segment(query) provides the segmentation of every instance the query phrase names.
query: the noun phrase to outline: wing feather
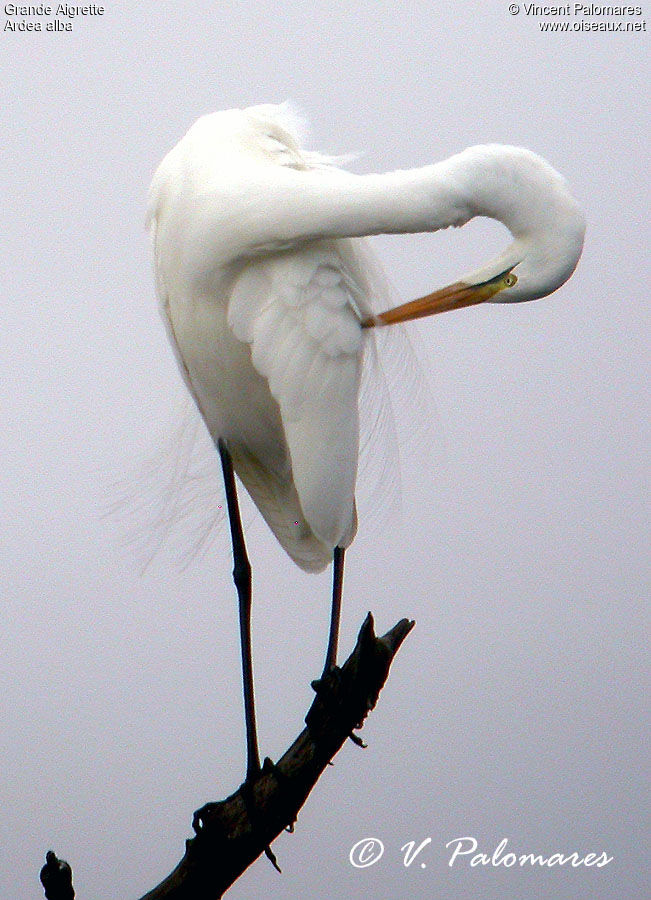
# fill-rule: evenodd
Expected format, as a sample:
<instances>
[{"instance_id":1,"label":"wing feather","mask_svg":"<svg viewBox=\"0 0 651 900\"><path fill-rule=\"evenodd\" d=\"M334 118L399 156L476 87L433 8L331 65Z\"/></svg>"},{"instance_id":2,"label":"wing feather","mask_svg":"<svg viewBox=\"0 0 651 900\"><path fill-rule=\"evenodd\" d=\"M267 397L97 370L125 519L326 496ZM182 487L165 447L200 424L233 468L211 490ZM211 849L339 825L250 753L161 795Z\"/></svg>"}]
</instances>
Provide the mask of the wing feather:
<instances>
[{"instance_id":1,"label":"wing feather","mask_svg":"<svg viewBox=\"0 0 651 900\"><path fill-rule=\"evenodd\" d=\"M293 479L305 519L318 539L331 548L351 541L356 527L354 498L359 438L357 401L363 344L355 294L355 280L334 243L313 245L251 262L235 283L228 306L228 322L237 338L250 344L252 364L267 380L272 395L278 404L291 460Z\"/></svg>"}]
</instances>

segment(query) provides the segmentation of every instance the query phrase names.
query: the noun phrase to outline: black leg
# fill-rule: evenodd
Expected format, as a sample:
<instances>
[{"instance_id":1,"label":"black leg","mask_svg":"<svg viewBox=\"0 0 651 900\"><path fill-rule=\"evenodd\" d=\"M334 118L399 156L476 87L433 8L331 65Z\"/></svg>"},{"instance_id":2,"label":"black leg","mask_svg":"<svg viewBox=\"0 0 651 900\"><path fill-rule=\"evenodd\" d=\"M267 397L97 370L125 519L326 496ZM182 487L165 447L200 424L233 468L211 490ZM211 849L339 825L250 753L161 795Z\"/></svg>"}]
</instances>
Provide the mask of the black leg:
<instances>
[{"instance_id":1,"label":"black leg","mask_svg":"<svg viewBox=\"0 0 651 900\"><path fill-rule=\"evenodd\" d=\"M335 547L333 557L333 580L332 603L330 631L324 670L324 675L328 673L336 664L340 620L343 583L344 557L345 548Z\"/></svg>"},{"instance_id":2,"label":"black leg","mask_svg":"<svg viewBox=\"0 0 651 900\"><path fill-rule=\"evenodd\" d=\"M247 750L246 782L256 777L260 770L255 713L252 661L251 632L251 568L246 551L239 510L232 461L226 442L221 438L217 441L223 471L232 541L234 566L233 577L238 594L240 630Z\"/></svg>"}]
</instances>

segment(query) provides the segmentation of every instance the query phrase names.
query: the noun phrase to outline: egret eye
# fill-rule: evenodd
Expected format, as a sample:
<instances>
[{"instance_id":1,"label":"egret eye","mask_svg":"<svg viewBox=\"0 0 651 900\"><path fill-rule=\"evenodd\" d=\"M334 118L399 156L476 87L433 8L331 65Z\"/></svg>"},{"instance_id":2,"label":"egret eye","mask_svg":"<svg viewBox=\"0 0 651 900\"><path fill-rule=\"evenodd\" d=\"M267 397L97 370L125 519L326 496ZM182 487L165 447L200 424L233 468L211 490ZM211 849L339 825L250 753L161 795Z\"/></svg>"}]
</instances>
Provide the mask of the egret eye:
<instances>
[{"instance_id":1,"label":"egret eye","mask_svg":"<svg viewBox=\"0 0 651 900\"><path fill-rule=\"evenodd\" d=\"M510 287L516 284L518 278L512 273L510 273L505 277L504 282L506 287Z\"/></svg>"}]
</instances>

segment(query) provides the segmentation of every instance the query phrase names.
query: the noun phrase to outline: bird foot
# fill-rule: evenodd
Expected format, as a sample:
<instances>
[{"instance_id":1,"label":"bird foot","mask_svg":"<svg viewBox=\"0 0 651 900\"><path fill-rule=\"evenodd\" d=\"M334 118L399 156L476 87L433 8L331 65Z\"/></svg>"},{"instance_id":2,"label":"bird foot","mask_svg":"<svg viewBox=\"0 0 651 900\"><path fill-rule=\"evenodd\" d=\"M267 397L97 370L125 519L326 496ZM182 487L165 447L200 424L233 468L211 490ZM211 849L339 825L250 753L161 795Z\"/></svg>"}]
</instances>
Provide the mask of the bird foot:
<instances>
[{"instance_id":1,"label":"bird foot","mask_svg":"<svg viewBox=\"0 0 651 900\"><path fill-rule=\"evenodd\" d=\"M278 768L269 757L265 757L262 767L256 774L247 777L239 789L241 793L248 818L251 824L251 828L254 834L259 831L259 820L255 801L254 788L257 781L261 778L271 775L280 782L283 777ZM264 853L278 873L283 874L276 857L269 844L264 847Z\"/></svg>"},{"instance_id":2,"label":"bird foot","mask_svg":"<svg viewBox=\"0 0 651 900\"><path fill-rule=\"evenodd\" d=\"M254 788L258 780L268 773L266 758L264 765L253 774L249 773L239 789L248 817L252 822L252 811L255 805ZM223 805L223 801L209 802L194 812L192 823L193 830L198 834L203 829L210 826L216 820Z\"/></svg>"},{"instance_id":3,"label":"bird foot","mask_svg":"<svg viewBox=\"0 0 651 900\"><path fill-rule=\"evenodd\" d=\"M290 780L276 764L267 756L263 762L261 772L265 775L271 775L276 781L281 792L287 794L287 789L290 784ZM285 831L289 833L294 833L295 816L285 827Z\"/></svg>"},{"instance_id":4,"label":"bird foot","mask_svg":"<svg viewBox=\"0 0 651 900\"><path fill-rule=\"evenodd\" d=\"M335 665L324 671L320 678L312 681L311 686L319 698L325 701L336 698L341 688L341 669Z\"/></svg>"},{"instance_id":5,"label":"bird foot","mask_svg":"<svg viewBox=\"0 0 651 900\"><path fill-rule=\"evenodd\" d=\"M312 681L311 685L317 696L317 704L329 714L335 716L349 703L350 699L342 680L342 671L338 666L334 666L324 672L320 679ZM358 747L366 749L367 745L358 735L351 731L349 735L350 740ZM311 727L313 720L313 710L311 709L306 717L306 724ZM355 727L360 729L364 721L360 721Z\"/></svg>"},{"instance_id":6,"label":"bird foot","mask_svg":"<svg viewBox=\"0 0 651 900\"><path fill-rule=\"evenodd\" d=\"M253 834L260 832L255 795L255 786L260 779L272 775L281 785L285 777L268 756L264 761L262 766L256 773L250 774L241 785L239 791ZM196 834L208 827L218 814L224 803L207 803L193 814L192 826ZM277 871L281 872L276 856L268 844L264 848L265 854ZM287 826L287 830L293 830L293 821Z\"/></svg>"}]
</instances>

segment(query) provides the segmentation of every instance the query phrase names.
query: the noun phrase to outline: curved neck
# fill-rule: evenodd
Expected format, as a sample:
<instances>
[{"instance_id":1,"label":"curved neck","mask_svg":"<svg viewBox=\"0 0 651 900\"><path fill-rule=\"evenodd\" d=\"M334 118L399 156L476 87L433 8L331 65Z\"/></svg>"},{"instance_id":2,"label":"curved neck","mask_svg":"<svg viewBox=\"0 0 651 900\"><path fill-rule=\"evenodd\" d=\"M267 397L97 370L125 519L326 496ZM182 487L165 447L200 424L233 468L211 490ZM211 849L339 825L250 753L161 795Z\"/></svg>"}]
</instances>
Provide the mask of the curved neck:
<instances>
[{"instance_id":1,"label":"curved neck","mask_svg":"<svg viewBox=\"0 0 651 900\"><path fill-rule=\"evenodd\" d=\"M540 167L545 167L544 188L561 179L553 169L533 154L517 148L489 145L470 148L442 162L416 169L379 174L356 175L339 169L302 170L278 169L272 181L247 178L233 199L235 203L246 203L246 220L252 224L246 237L258 248L265 250L311 239L353 237L375 234L429 232L466 223L475 216L491 217L505 224L516 238L548 222L554 213L541 202ZM529 169L538 177L530 179ZM549 201L548 191L543 195Z\"/></svg>"},{"instance_id":2,"label":"curved neck","mask_svg":"<svg viewBox=\"0 0 651 900\"><path fill-rule=\"evenodd\" d=\"M213 264L229 262L238 257L287 249L307 241L388 233L432 232L446 227L463 225L476 216L492 217L508 227L516 241L481 273L489 277L518 262L523 240L547 238L572 226L574 204L561 177L546 162L527 150L499 145L474 146L440 163L416 169L379 174L358 175L334 168L300 170L281 166L249 166L245 160L225 189L221 168L209 154L196 171L202 173L193 190L185 192L180 216L202 233L195 242L205 250L211 247ZM157 217L164 185L158 183L152 197L152 210ZM193 158L192 174L198 164ZM206 171L212 174L206 184Z\"/></svg>"}]
</instances>

